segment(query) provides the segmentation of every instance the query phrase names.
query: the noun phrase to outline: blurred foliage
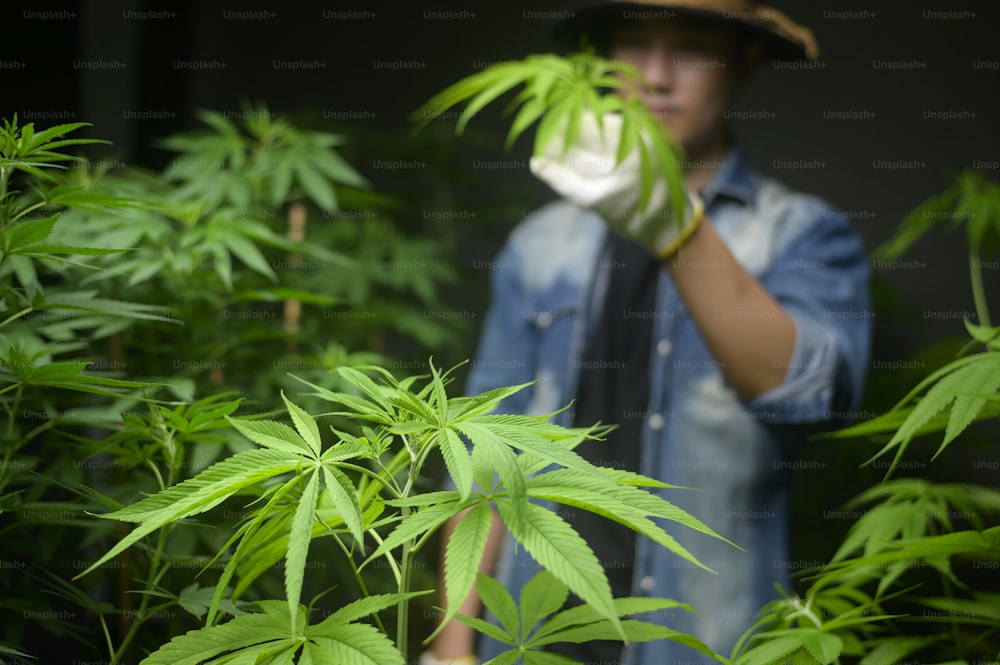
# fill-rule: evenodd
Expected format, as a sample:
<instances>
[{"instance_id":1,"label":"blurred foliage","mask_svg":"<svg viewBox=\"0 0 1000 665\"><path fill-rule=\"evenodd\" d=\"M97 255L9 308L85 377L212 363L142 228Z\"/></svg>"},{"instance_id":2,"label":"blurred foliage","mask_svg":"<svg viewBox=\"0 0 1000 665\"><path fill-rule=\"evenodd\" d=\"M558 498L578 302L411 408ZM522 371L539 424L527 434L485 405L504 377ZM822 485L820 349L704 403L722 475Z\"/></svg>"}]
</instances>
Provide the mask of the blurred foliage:
<instances>
[{"instance_id":1,"label":"blurred foliage","mask_svg":"<svg viewBox=\"0 0 1000 665\"><path fill-rule=\"evenodd\" d=\"M119 525L87 518L87 513L106 512L196 475L217 460L251 445L229 426L225 416L260 418L284 407L278 395L303 390L290 373L331 390L345 388L333 369L371 363L404 375L427 369L426 351L453 349L463 339L461 322L435 314L449 308L441 293L459 277L438 242L406 230L393 217L398 203L372 191L366 179L338 153L346 138L327 131L301 129L261 107L247 107L239 122L209 110L197 114L206 128L165 138L160 145L177 155L162 173L77 157L68 151L95 141L71 138L84 122L38 130L13 118L0 129L0 504L0 654L46 653L48 636L73 640L78 658L136 658L138 644L156 644L197 625L212 595L197 578L229 536L211 519L199 520L204 528L164 532L78 582L69 581L123 533ZM268 570L250 593L272 598L283 593L281 570ZM328 588L351 569L327 556L316 583ZM222 521L244 508L237 498L223 509ZM223 598L221 610L235 615L243 610Z\"/></svg>"},{"instance_id":2,"label":"blurred foliage","mask_svg":"<svg viewBox=\"0 0 1000 665\"><path fill-rule=\"evenodd\" d=\"M1000 662L1000 596L996 572L1000 565L1000 491L991 486L931 480L927 462L917 457L928 448L932 461L946 452L964 454L992 477L1000 466L993 437L976 437L974 424L995 425L1000 412L1000 327L991 327L983 279L982 253L995 253L1000 234L1000 188L973 171L959 175L954 186L922 203L902 221L895 235L874 253L880 260L895 260L925 234L939 227L962 228L967 236L970 280L978 324L965 319L966 337L960 340L946 339L928 346L870 389L882 400L896 400L877 407L881 412L845 429L823 435L843 450L845 438L864 438L868 444L866 465L886 470L882 482L866 490L833 513L853 522L825 565L818 564L798 575L801 591L781 589L782 597L767 604L730 655L735 665L820 664L857 662L861 665L894 665L902 662L979 664ZM913 386L898 398L898 385Z\"/></svg>"}]
</instances>

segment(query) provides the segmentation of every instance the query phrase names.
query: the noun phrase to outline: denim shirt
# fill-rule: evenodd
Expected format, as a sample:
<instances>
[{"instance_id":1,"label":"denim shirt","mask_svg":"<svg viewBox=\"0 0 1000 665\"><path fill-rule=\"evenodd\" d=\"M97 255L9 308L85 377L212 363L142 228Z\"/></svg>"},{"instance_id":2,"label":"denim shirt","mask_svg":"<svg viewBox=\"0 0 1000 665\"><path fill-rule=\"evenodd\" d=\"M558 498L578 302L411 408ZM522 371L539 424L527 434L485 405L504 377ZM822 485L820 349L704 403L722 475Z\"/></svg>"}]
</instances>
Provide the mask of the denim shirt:
<instances>
[{"instance_id":1,"label":"denim shirt","mask_svg":"<svg viewBox=\"0 0 1000 665\"><path fill-rule=\"evenodd\" d=\"M702 570L643 537L637 540L632 595L670 598L691 604L699 615L679 611L646 618L696 636L725 657L764 604L776 596L775 583L790 589L788 540L790 460L817 425L845 419L857 407L870 356L869 267L861 242L843 215L818 198L796 192L753 171L740 148L733 148L702 194L709 220L741 266L761 283L793 319L795 330L794 349L783 384L744 402L726 381L665 270L659 276L650 360L650 400L647 408L620 416L644 419L639 472L665 482L690 488L655 490L659 495L687 511L744 550L667 521L659 523L715 574ZM497 387L535 381L532 386L508 398L498 411L538 415L553 412L573 401L587 337L593 330L608 279L609 256L602 254L607 227L597 215L561 200L540 209L517 226L491 267L492 301L465 391L472 395ZM629 665L681 665L712 660L671 640L632 644L623 652ZM537 564L507 536L495 574L517 599L521 585L538 570ZM482 636L480 654L484 661L500 652L502 645ZM573 423L572 406L554 418L563 426ZM754 312L732 312L734 327Z\"/></svg>"}]
</instances>

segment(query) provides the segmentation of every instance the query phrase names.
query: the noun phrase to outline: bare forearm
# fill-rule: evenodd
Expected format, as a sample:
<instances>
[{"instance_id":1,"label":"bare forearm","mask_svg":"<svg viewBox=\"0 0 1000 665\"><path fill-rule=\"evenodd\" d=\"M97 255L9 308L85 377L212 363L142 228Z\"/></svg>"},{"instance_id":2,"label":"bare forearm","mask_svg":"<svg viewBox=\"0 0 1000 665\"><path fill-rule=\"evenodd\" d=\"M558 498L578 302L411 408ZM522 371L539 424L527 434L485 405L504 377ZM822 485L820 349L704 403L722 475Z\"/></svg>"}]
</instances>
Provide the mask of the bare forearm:
<instances>
[{"instance_id":1,"label":"bare forearm","mask_svg":"<svg viewBox=\"0 0 1000 665\"><path fill-rule=\"evenodd\" d=\"M757 280L741 267L715 231L709 220L705 219L676 255L666 260L664 264L697 327L725 377L741 397L748 400L782 383L794 348L795 330L791 317Z\"/></svg>"},{"instance_id":2,"label":"bare forearm","mask_svg":"<svg viewBox=\"0 0 1000 665\"><path fill-rule=\"evenodd\" d=\"M436 657L443 660L460 657L473 653L475 642L475 630L455 619L445 625L432 644L431 650ZM494 510L484 555L479 567L479 571L492 575L495 569L504 535L504 526ZM458 612L472 616L478 616L481 609L481 600L474 589L460 605ZM462 514L458 514L446 523L443 532L443 543L448 542ZM442 556L440 576L442 586L440 604L445 607L446 599L444 585L443 560L444 550Z\"/></svg>"}]
</instances>

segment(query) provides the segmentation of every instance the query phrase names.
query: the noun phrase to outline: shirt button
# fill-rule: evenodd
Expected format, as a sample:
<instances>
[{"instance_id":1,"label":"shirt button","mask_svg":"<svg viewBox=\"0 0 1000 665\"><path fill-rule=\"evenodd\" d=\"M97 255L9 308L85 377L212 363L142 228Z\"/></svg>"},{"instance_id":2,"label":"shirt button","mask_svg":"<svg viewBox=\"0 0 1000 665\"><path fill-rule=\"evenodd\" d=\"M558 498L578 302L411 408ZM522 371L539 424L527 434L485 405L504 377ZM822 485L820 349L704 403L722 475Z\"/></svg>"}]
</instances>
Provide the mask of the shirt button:
<instances>
[{"instance_id":1,"label":"shirt button","mask_svg":"<svg viewBox=\"0 0 1000 665\"><path fill-rule=\"evenodd\" d=\"M652 592L655 586L655 578L651 576L644 576L640 581L640 590L647 593Z\"/></svg>"},{"instance_id":2,"label":"shirt button","mask_svg":"<svg viewBox=\"0 0 1000 665\"><path fill-rule=\"evenodd\" d=\"M542 328L546 328L550 326L552 322L552 314L549 312L540 312L537 317L536 321L538 326Z\"/></svg>"},{"instance_id":3,"label":"shirt button","mask_svg":"<svg viewBox=\"0 0 1000 665\"><path fill-rule=\"evenodd\" d=\"M664 425L664 417L658 413L654 413L649 416L648 420L648 424L651 429L656 430L660 430Z\"/></svg>"},{"instance_id":4,"label":"shirt button","mask_svg":"<svg viewBox=\"0 0 1000 665\"><path fill-rule=\"evenodd\" d=\"M669 354L672 348L672 345L668 339L662 339L657 343L656 350L659 355L663 356Z\"/></svg>"}]
</instances>

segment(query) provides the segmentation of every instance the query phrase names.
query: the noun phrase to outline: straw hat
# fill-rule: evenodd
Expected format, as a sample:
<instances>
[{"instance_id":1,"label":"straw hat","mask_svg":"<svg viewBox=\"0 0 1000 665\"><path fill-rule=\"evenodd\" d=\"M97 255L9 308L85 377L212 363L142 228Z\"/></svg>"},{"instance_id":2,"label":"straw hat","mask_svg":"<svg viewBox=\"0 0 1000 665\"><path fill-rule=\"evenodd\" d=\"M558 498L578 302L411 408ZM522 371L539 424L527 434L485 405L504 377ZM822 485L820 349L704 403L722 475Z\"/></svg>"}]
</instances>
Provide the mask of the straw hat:
<instances>
[{"instance_id":1,"label":"straw hat","mask_svg":"<svg viewBox=\"0 0 1000 665\"><path fill-rule=\"evenodd\" d=\"M753 0L647 0L642 2L611 0L583 0L568 7L560 21L553 28L553 37L571 47L577 47L581 34L587 34L594 38L599 34L606 33L616 19L639 20L646 18L673 18L677 16L696 16L723 21L748 28L765 38L765 55L780 60L816 59L819 54L818 44L811 30L797 23L782 12Z\"/></svg>"}]
</instances>

